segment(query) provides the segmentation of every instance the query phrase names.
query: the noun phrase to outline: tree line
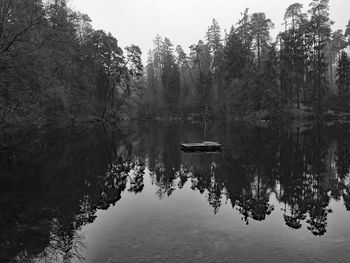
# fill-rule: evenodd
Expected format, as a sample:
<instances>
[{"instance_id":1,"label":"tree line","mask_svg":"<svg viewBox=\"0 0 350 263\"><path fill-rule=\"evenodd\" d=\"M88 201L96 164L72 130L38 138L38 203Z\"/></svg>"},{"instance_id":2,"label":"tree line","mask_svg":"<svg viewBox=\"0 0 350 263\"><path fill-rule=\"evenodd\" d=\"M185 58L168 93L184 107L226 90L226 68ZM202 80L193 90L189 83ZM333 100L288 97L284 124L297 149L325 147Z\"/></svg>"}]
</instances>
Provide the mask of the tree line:
<instances>
[{"instance_id":1,"label":"tree line","mask_svg":"<svg viewBox=\"0 0 350 263\"><path fill-rule=\"evenodd\" d=\"M189 47L189 52L180 45L174 46L170 39L156 36L153 49L148 52L147 67L143 70L140 47L133 45L122 49L114 36L102 30L92 29L90 17L68 7L66 0L50 0L44 3L39 0L24 1L16 0L3 0L0 4L0 118L2 122L20 122L39 123L86 120L91 121L112 120L125 114L145 117L166 116L176 118L201 116L205 118L266 113L273 116L299 109L322 113L336 105L344 105L343 109L347 110L350 81L350 59L348 54L350 39L350 20L345 30L331 31L332 22L329 17L329 0L312 0L307 13L303 13L303 5L296 3L289 6L284 15L284 31L280 33L275 41L271 40L270 31L274 24L263 12L251 13L246 9L228 32L223 33L215 18L209 26L204 39Z\"/></svg>"},{"instance_id":2,"label":"tree line","mask_svg":"<svg viewBox=\"0 0 350 263\"><path fill-rule=\"evenodd\" d=\"M142 67L141 58L141 49L137 46L131 45L123 49L119 46L117 39L109 33L102 30L93 30L89 16L67 7L67 0L51 0L44 3L40 0L23 1L19 0L2 0L0 4L0 117L2 121L26 121L38 123L44 123L48 121L109 119L122 111L125 106L134 104L141 88Z\"/></svg>"},{"instance_id":3,"label":"tree line","mask_svg":"<svg viewBox=\"0 0 350 263\"><path fill-rule=\"evenodd\" d=\"M236 24L232 25L231 29L223 34L218 22L214 18L203 39L190 46L188 55L180 45L174 46L170 40L157 35L154 41L154 48L149 51L146 72L146 93L143 112L150 115L164 115L177 116L195 112L203 115L226 116L239 113L247 114L265 111L272 114L310 107L314 112L323 113L329 104L340 103L334 100L337 96L346 102L350 83L350 59L346 50L350 43L350 20L345 30L331 31L332 22L329 16L329 0L311 0L307 13L303 13L303 5L298 3L290 5L286 10L284 16L284 31L279 33L275 41L271 40L270 31L274 25L264 12L251 13L246 9Z\"/></svg>"}]
</instances>

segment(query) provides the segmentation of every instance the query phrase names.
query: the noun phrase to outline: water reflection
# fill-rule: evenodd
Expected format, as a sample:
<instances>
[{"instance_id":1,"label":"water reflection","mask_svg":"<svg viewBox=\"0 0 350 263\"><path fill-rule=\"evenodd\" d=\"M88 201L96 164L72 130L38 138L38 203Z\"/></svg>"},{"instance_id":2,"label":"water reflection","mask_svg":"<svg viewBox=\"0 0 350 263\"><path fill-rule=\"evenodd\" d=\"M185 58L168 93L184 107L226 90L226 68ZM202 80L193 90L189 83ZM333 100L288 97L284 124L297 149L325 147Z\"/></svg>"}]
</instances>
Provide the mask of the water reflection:
<instances>
[{"instance_id":1,"label":"water reflection","mask_svg":"<svg viewBox=\"0 0 350 263\"><path fill-rule=\"evenodd\" d=\"M83 131L44 133L38 141L0 153L1 174L0 179L0 262L20 262L38 260L70 262L74 257L83 260L84 238L79 230L85 225L95 222L97 210L114 206L127 191L138 195L144 188L145 170L149 171L152 183L157 189L155 194L159 199L170 198L175 191L181 191L186 185L194 191L201 193L216 214L224 204L229 203L234 211L238 211L244 224L266 220L276 207L269 201L272 193L283 206L283 222L292 229L307 228L313 235L322 236L327 232L327 219L332 210L330 203L332 199L344 202L346 210L350 211L350 138L347 125L330 127L318 125L309 128L276 126L264 127L251 127L238 122L227 126L214 125L207 139L219 141L225 146L223 152L214 154L200 153L193 154L180 152L179 143L202 140L203 132L201 127L169 124L145 124L125 127L119 131L116 127L97 127Z\"/></svg>"},{"instance_id":2,"label":"water reflection","mask_svg":"<svg viewBox=\"0 0 350 263\"><path fill-rule=\"evenodd\" d=\"M38 142L6 152L1 152L1 163L2 171L0 179L0 262L30 262L35 259L41 259L47 262L68 262L73 258L81 258L81 252L84 247L84 239L78 231L83 226L94 221L97 209L107 209L121 199L121 193L129 186L128 191L137 193L142 191L144 168L142 164L137 161L131 160L131 155L126 151L122 151L125 156L118 155L115 140L122 141L119 134L111 137L101 128L77 134L47 134Z\"/></svg>"},{"instance_id":3,"label":"water reflection","mask_svg":"<svg viewBox=\"0 0 350 263\"><path fill-rule=\"evenodd\" d=\"M345 205L349 210L349 145L345 134L338 134L338 129L343 130L343 128L331 128L316 126L311 129L303 131L298 128L270 127L269 128L236 126L231 128L231 136L221 136L218 132L216 138L226 146L222 154L192 154L180 153L177 148L183 135L172 137L168 144L168 138L173 134L173 129L165 129L163 139L156 148L158 155L149 153L150 163L149 169L153 172L153 181L158 187L157 195L161 198L171 195L177 188L181 188L189 180L192 189L205 194L209 204L213 207L214 213L218 212L223 201L229 200L233 208L238 210L246 224L251 220L264 220L274 210L274 206L268 202L271 193L275 193L279 202L284 203L284 213L283 217L285 224L294 229L302 228L302 221L307 222L307 228L315 235L324 235L327 229L327 217L332 211L329 205L331 199L339 200L343 198Z\"/></svg>"}]
</instances>

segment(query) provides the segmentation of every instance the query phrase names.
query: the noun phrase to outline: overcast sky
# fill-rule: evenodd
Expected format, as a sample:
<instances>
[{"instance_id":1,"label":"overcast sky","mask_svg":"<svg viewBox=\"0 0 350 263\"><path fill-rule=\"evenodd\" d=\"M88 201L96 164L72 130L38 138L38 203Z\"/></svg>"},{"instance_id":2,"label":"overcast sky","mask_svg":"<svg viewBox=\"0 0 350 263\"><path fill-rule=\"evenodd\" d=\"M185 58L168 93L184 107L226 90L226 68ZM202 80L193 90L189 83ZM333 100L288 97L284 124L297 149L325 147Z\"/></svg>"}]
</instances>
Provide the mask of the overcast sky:
<instances>
[{"instance_id":1,"label":"overcast sky","mask_svg":"<svg viewBox=\"0 0 350 263\"><path fill-rule=\"evenodd\" d=\"M257 12L265 12L268 18L272 20L275 25L272 35L273 37L282 30L283 16L286 8L293 3L298 2L304 5L304 10L306 11L311 0L194 0L80 0L70 0L70 6L74 9L90 15L94 29L102 29L113 34L118 39L119 43L122 47L132 44L139 45L145 55L152 46L152 41L156 34L169 38L175 46L179 44L183 46L185 50L193 43L197 43L199 39L203 39L206 31L213 18L216 18L220 25L222 30L228 29L239 20L240 13L249 7L250 13ZM350 0L330 0L330 9L331 19L336 22L332 29L344 29L350 18Z\"/></svg>"}]
</instances>

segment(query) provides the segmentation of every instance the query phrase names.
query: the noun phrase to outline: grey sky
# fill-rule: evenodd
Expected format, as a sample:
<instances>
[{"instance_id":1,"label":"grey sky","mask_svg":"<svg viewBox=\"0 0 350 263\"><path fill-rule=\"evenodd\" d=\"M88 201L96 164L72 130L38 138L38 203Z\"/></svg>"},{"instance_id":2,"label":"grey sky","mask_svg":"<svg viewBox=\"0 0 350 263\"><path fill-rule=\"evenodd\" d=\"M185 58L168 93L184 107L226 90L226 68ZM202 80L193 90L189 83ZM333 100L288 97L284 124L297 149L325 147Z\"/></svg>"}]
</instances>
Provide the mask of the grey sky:
<instances>
[{"instance_id":1,"label":"grey sky","mask_svg":"<svg viewBox=\"0 0 350 263\"><path fill-rule=\"evenodd\" d=\"M304 11L306 11L311 0L216 0L98 0L70 0L70 6L74 9L79 10L89 15L93 21L93 27L96 29L102 29L111 33L118 39L119 43L122 47L132 44L139 45L144 53L144 59L147 52L152 46L152 41L157 33L164 37L168 36L174 45L181 44L185 50L192 44L204 38L205 33L213 18L216 18L222 29L229 29L231 25L236 23L240 17L240 13L249 7L250 13L257 12L265 12L268 18L272 20L276 27L272 32L272 37L282 30L283 16L286 8L293 3L298 2L304 5ZM335 22L334 29L344 29L350 18L350 0L330 0L330 9L331 19Z\"/></svg>"}]
</instances>

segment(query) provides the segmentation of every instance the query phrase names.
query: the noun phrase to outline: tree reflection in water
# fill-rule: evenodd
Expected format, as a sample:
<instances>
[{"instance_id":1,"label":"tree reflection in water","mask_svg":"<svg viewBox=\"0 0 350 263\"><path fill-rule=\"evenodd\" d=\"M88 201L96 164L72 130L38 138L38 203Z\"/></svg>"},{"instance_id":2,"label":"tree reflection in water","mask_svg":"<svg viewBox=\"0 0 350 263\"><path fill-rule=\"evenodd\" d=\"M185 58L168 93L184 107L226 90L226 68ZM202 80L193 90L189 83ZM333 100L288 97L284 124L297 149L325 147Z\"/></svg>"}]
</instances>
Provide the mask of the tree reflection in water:
<instances>
[{"instance_id":1,"label":"tree reflection in water","mask_svg":"<svg viewBox=\"0 0 350 263\"><path fill-rule=\"evenodd\" d=\"M332 197L338 201L341 196L349 211L349 192L350 188L349 167L350 163L348 137L343 132L338 139L336 130L318 125L309 130L300 131L300 128L270 127L266 128L258 127L238 127L230 132L235 134L234 138L224 136L213 138L222 141L226 147L222 154L188 154L182 153L181 163L178 157L179 152L176 146L180 144L180 136L174 136L169 144L166 140L167 135L160 136L155 133L158 140L164 140L156 144L158 156L149 155L155 165L149 167L154 175L154 182L158 187L158 197L170 196L176 189L176 181L179 189L190 179L191 189L206 195L209 205L213 207L214 213L218 212L221 204L224 199L230 200L232 206L242 215L242 219L248 224L250 219L260 221L265 220L267 216L271 214L275 207L269 203L270 194L275 193L279 201L284 203L283 218L287 226L294 229L301 228L304 221L313 235L325 235L327 228L327 217L332 211L329 206ZM173 129L165 129L165 133L174 133ZM169 152L173 156L169 161ZM174 171L174 166L179 169Z\"/></svg>"},{"instance_id":2,"label":"tree reflection in water","mask_svg":"<svg viewBox=\"0 0 350 263\"><path fill-rule=\"evenodd\" d=\"M35 143L5 152L0 153L0 161L3 171L0 177L0 262L29 262L39 258L47 260L69 262L73 258L81 258L81 253L84 248L84 239L80 230L84 225L94 222L97 210L106 209L116 204L121 198L123 192L141 193L144 189L145 169L148 169L158 198L170 198L173 192L187 187L203 195L215 214L220 212L220 207L227 202L238 212L245 223L266 220L275 208L270 202L271 193L275 195L278 201L283 204L283 219L287 226L293 229L307 228L313 235L324 235L327 230L327 217L332 211L330 207L331 200L343 200L347 210L350 210L350 178L349 174L350 156L350 138L347 132L347 127L335 127L329 128L318 125L304 131L300 128L272 127L252 127L241 124L234 124L228 127L214 126L209 139L219 141L225 146L222 153L214 154L187 154L180 151L179 144L184 141L201 141L202 131L200 127L169 124L165 125L141 124L140 127L128 127L122 132L116 129L98 128L71 134L45 134Z\"/></svg>"},{"instance_id":3,"label":"tree reflection in water","mask_svg":"<svg viewBox=\"0 0 350 263\"><path fill-rule=\"evenodd\" d=\"M97 209L107 209L121 198L122 193L126 188L130 192L138 193L143 190L144 165L137 160L132 160L129 152L124 150L118 154L115 148L122 147L122 143L117 146L114 142L118 137L112 140L108 135L97 141L96 134L104 135L103 131L99 129L74 136L68 134L65 142L54 139L48 134L37 144L33 143L26 148L13 149L13 151L1 154L1 164L4 170L0 177L0 230L0 262L31 262L35 260L42 260L46 262L70 262L72 258L83 260L81 253L84 248L84 237L79 230L84 226L95 221ZM111 144L115 147L112 151Z\"/></svg>"}]
</instances>

